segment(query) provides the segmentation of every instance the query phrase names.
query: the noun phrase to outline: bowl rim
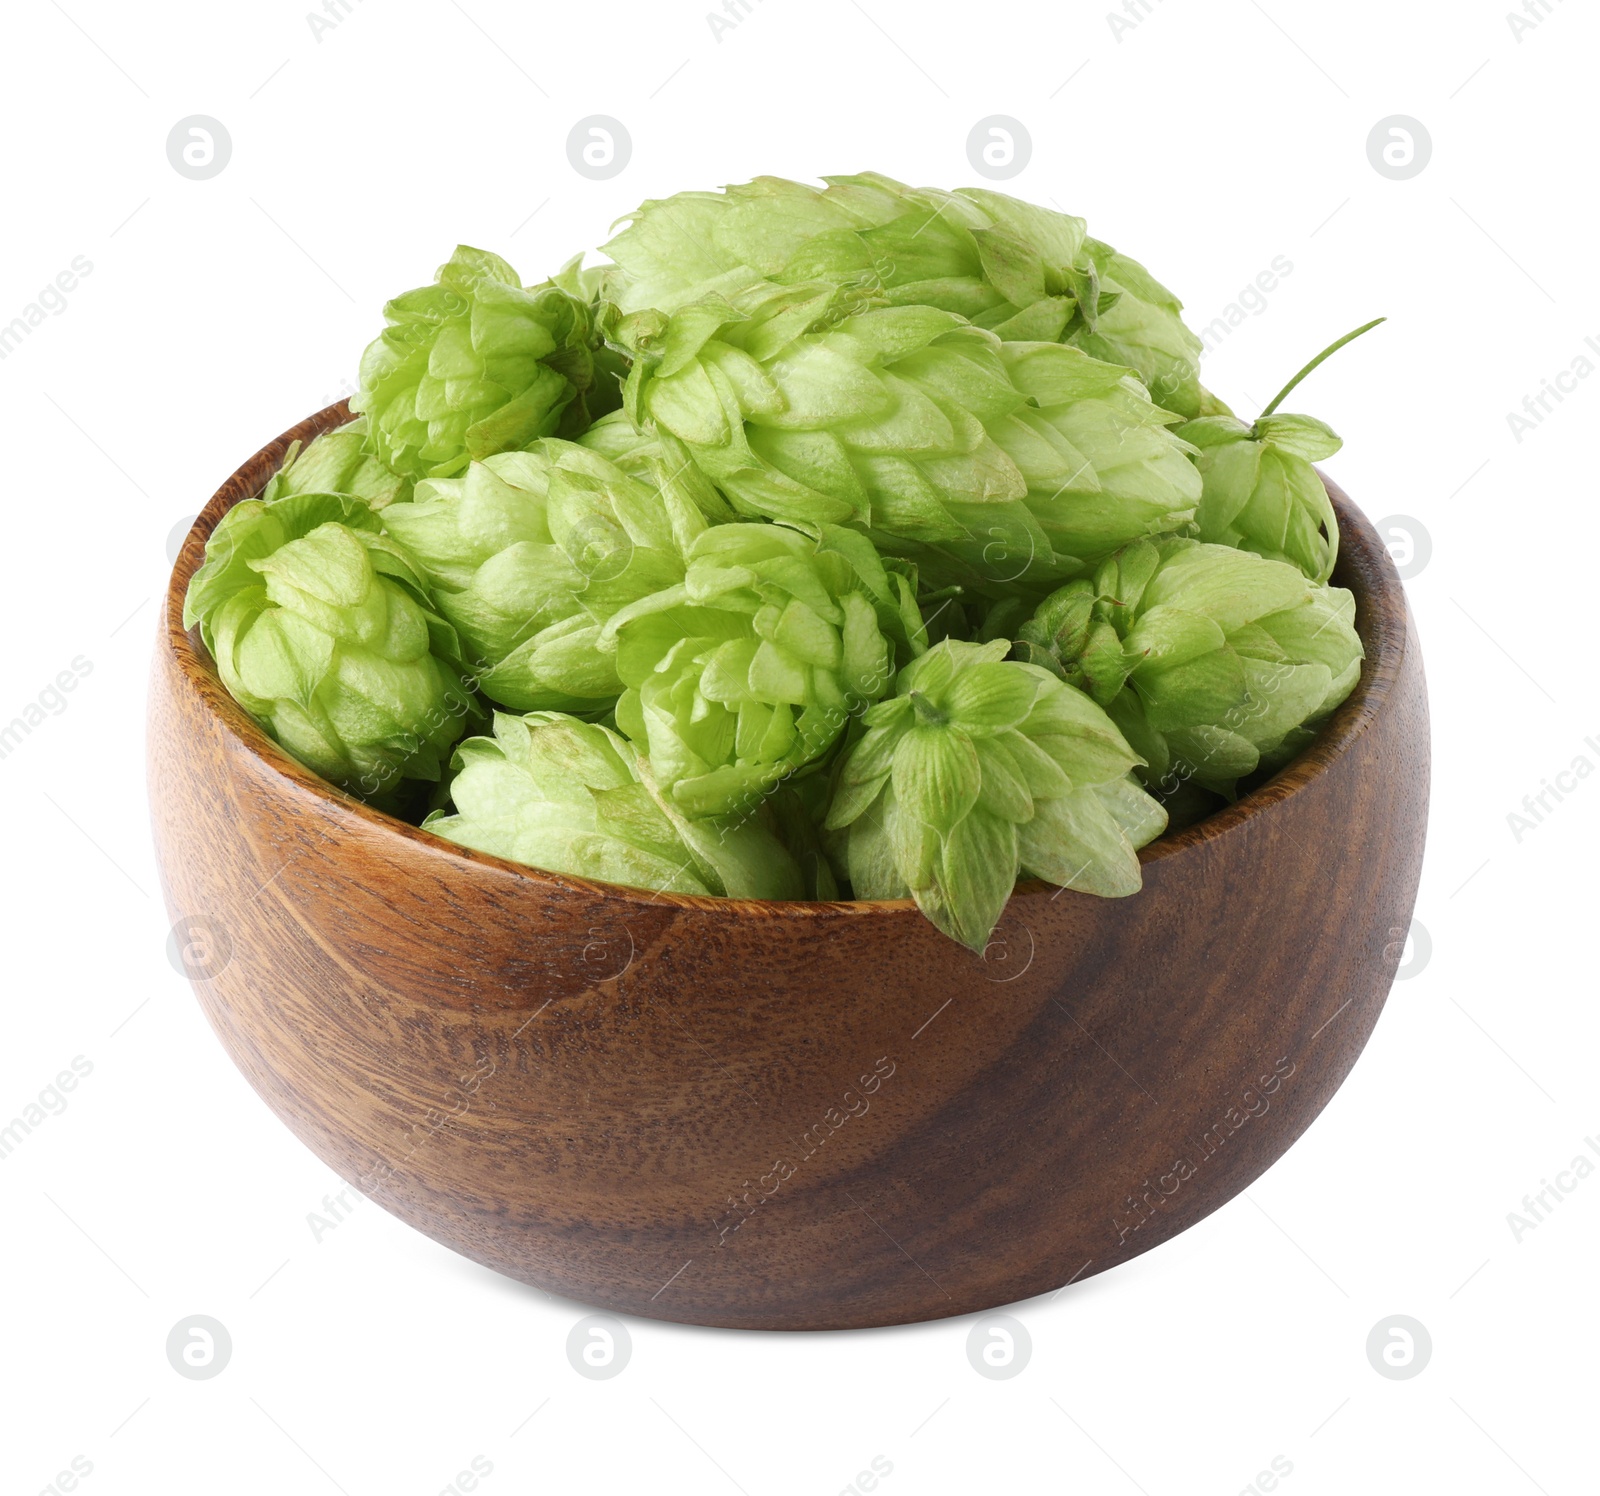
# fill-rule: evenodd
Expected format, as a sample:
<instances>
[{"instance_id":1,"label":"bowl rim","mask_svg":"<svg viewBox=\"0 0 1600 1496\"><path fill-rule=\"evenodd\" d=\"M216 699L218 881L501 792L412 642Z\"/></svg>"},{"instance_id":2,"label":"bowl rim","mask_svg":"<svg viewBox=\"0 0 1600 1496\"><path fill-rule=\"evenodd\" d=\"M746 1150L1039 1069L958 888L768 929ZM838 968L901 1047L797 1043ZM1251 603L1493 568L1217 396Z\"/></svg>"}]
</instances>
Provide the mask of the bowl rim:
<instances>
[{"instance_id":1,"label":"bowl rim","mask_svg":"<svg viewBox=\"0 0 1600 1496\"><path fill-rule=\"evenodd\" d=\"M546 894L568 891L625 903L780 918L836 918L921 914L913 900L762 900L663 893L542 870L452 843L377 809L340 790L288 756L227 692L196 630L183 629L183 596L203 557L205 543L229 508L259 494L295 441L305 443L353 418L345 399L312 414L257 450L220 486L192 523L169 576L156 649L169 651L183 685L217 724L281 780L286 793L323 802L325 814L368 831L403 838L418 854L470 863ZM1219 842L1312 786L1355 746L1386 705L1399 677L1407 646L1408 624L1404 590L1392 559L1372 524L1341 487L1317 469L1340 523L1340 551L1332 581L1355 594L1357 631L1366 652L1359 681L1310 746L1266 782L1214 814L1139 850L1142 868ZM1036 879L1019 881L1012 899L1067 893L1080 899L1093 897Z\"/></svg>"}]
</instances>

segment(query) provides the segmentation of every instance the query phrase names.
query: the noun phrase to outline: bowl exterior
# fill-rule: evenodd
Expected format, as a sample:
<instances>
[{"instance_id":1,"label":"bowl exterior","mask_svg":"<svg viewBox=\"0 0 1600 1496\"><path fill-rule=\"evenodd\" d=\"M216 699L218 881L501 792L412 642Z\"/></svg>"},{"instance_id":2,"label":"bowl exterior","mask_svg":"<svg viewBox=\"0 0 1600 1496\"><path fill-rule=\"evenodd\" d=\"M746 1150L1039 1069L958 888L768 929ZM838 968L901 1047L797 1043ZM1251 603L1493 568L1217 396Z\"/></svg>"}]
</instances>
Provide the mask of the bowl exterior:
<instances>
[{"instance_id":1,"label":"bowl exterior","mask_svg":"<svg viewBox=\"0 0 1600 1496\"><path fill-rule=\"evenodd\" d=\"M288 446L344 418L334 406L261 451L212 499L181 554L158 633L149 702L149 775L155 842L172 919L199 921L212 948L194 989L223 1046L265 1101L319 1157L404 1221L497 1271L592 1305L667 1319L748 1328L846 1328L930 1319L1020 1300L1106 1270L1183 1230L1246 1187L1308 1127L1349 1071L1376 1022L1404 946L1419 875L1428 797L1428 720L1421 658L1393 566L1368 523L1331 484L1345 533L1339 580L1354 590L1368 657L1362 683L1307 755L1222 814L1145 850L1142 893L1107 901L1035 884L1020 888L982 959L945 940L910 904L776 904L672 898L542 874L452 847L342 796L287 759L230 701L181 619L182 591L220 514L259 489Z\"/></svg>"}]
</instances>

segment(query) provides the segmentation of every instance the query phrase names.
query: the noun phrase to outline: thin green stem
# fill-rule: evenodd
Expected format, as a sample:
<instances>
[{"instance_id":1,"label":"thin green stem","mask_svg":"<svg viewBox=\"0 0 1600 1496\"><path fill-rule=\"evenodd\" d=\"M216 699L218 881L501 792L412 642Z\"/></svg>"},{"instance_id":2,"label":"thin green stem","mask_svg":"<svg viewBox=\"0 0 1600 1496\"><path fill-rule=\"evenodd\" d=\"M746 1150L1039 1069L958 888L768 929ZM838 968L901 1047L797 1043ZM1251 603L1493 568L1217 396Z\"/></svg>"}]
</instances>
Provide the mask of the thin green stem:
<instances>
[{"instance_id":1,"label":"thin green stem","mask_svg":"<svg viewBox=\"0 0 1600 1496\"><path fill-rule=\"evenodd\" d=\"M1259 419L1271 415L1288 395L1313 371L1333 354L1341 348L1385 321L1387 317L1379 317L1341 337L1324 349L1297 372L1260 413Z\"/></svg>"}]
</instances>

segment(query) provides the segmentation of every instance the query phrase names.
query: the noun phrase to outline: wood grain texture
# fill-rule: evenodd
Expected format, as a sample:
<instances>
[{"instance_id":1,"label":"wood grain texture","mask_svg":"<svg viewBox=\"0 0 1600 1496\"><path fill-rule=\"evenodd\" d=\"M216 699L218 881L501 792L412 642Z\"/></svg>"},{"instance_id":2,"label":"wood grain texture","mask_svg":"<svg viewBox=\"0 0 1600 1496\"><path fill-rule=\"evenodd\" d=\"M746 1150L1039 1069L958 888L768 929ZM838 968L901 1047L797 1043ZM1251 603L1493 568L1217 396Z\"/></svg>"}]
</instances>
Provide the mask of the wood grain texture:
<instances>
[{"instance_id":1,"label":"wood grain texture","mask_svg":"<svg viewBox=\"0 0 1600 1496\"><path fill-rule=\"evenodd\" d=\"M756 1328L846 1328L922 1320L1013 1302L1104 1271L1185 1229L1253 1182L1316 1117L1350 1069L1376 1022L1404 946L1419 876L1428 796L1428 717L1421 657L1391 560L1361 513L1330 483L1345 538L1337 582L1354 589L1367 658L1362 681L1312 749L1265 786L1218 815L1144 850L1144 891L1113 902L1028 883L1015 894L985 959L940 936L910 903L788 904L660 896L536 872L447 844L346 798L285 757L227 696L201 646L181 628L182 593L222 512L260 489L288 445L347 418L336 405L267 446L226 483L196 522L175 568L157 639L148 714L153 827L171 916L213 919L231 959L194 990L226 1050L267 1103L318 1156L401 1219L495 1270L589 1304L677 1321Z\"/></svg>"}]
</instances>

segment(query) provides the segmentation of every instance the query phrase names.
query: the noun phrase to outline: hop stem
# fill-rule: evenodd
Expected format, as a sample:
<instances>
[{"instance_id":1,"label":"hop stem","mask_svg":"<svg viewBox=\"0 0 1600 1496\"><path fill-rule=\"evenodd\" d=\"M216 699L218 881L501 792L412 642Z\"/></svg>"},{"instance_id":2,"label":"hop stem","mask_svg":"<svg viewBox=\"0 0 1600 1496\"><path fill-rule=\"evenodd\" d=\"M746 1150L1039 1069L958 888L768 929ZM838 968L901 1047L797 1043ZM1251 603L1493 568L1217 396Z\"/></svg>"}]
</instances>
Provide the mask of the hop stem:
<instances>
[{"instance_id":1,"label":"hop stem","mask_svg":"<svg viewBox=\"0 0 1600 1496\"><path fill-rule=\"evenodd\" d=\"M1297 372L1260 413L1258 419L1270 416L1282 402L1305 378L1334 353L1344 346L1386 320L1386 317L1380 317L1344 335L1329 345Z\"/></svg>"}]
</instances>

